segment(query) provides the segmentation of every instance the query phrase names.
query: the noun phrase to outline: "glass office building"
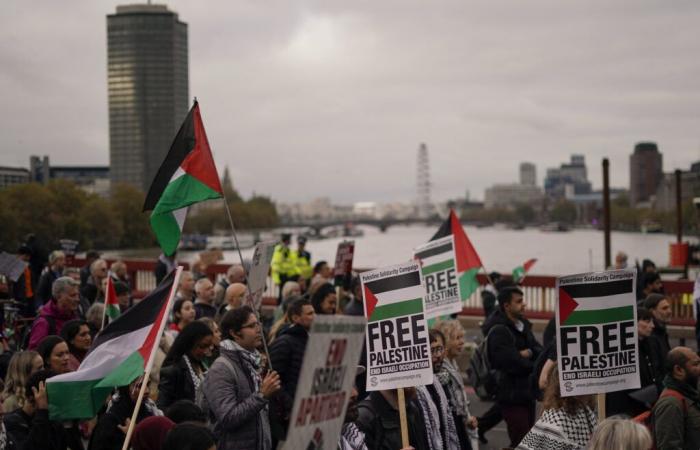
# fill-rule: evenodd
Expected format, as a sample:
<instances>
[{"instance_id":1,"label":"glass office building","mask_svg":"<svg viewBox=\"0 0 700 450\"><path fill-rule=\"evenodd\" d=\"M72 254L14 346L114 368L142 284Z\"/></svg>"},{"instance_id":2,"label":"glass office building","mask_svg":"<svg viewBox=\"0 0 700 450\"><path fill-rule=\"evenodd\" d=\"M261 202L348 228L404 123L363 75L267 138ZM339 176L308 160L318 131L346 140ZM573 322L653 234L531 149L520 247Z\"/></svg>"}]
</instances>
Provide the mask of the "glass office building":
<instances>
[{"instance_id":1,"label":"glass office building","mask_svg":"<svg viewBox=\"0 0 700 450\"><path fill-rule=\"evenodd\" d=\"M112 185L125 182L147 191L172 142L176 132L187 113L189 104L188 87L188 57L187 24L180 21L177 14L168 10L165 5L141 4L118 6L115 13L107 16L109 120L110 138L110 174Z\"/></svg>"}]
</instances>

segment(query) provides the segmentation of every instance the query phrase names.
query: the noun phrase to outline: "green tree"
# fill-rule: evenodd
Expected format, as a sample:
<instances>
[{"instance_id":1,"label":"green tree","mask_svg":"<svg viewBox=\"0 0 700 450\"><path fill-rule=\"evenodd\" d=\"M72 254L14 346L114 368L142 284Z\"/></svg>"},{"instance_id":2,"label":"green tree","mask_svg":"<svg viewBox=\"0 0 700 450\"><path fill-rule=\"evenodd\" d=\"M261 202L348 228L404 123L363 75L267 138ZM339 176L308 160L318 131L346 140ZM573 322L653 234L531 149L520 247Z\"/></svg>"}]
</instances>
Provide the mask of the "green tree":
<instances>
[{"instance_id":1,"label":"green tree","mask_svg":"<svg viewBox=\"0 0 700 450\"><path fill-rule=\"evenodd\" d=\"M550 212L549 216L550 220L564 223L571 224L575 222L577 218L577 212L576 205L568 200L562 199L557 202L554 206Z\"/></svg>"},{"instance_id":2,"label":"green tree","mask_svg":"<svg viewBox=\"0 0 700 450\"><path fill-rule=\"evenodd\" d=\"M112 195L110 201L110 206L120 221L123 232L120 240L119 247L124 248L136 248L151 247L157 245L156 241L151 229L149 221L149 213L142 212L145 196L143 193L134 187L126 184L119 184L112 187Z\"/></svg>"},{"instance_id":3,"label":"green tree","mask_svg":"<svg viewBox=\"0 0 700 450\"><path fill-rule=\"evenodd\" d=\"M536 214L534 210L531 205L525 204L517 204L515 211L516 219L521 222L526 223L531 223L535 221Z\"/></svg>"}]
</instances>

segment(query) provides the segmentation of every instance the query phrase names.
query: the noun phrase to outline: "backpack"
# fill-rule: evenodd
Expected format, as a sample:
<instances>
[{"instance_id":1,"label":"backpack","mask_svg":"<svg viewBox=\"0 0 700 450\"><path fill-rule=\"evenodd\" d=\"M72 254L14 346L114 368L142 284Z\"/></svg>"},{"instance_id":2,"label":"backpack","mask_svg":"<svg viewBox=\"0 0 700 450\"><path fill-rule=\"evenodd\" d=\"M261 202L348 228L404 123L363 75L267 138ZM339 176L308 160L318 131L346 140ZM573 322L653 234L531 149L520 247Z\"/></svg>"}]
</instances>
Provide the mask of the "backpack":
<instances>
[{"instance_id":1,"label":"backpack","mask_svg":"<svg viewBox=\"0 0 700 450\"><path fill-rule=\"evenodd\" d=\"M47 336L56 334L56 327L55 318L52 316L39 316L34 321L31 326L26 326L23 332L20 346L20 350L28 350L30 340L31 336L31 332L36 322L40 317L44 317L48 323L49 327Z\"/></svg>"},{"instance_id":2,"label":"backpack","mask_svg":"<svg viewBox=\"0 0 700 450\"><path fill-rule=\"evenodd\" d=\"M636 416L631 420L642 425L648 430L652 438L652 446L651 450L656 450L656 439L654 431L653 408ZM681 393L675 390L667 388L663 391L659 397L659 399L666 397L673 397L681 401L684 417L687 416L688 408L685 398Z\"/></svg>"},{"instance_id":3,"label":"backpack","mask_svg":"<svg viewBox=\"0 0 700 450\"><path fill-rule=\"evenodd\" d=\"M497 387L497 370L493 369L490 361L488 345L489 338L495 329L500 328L508 328L504 325L498 324L491 328L482 342L476 348L470 360L468 370L469 384L473 387L476 394L481 400L491 400L495 398Z\"/></svg>"},{"instance_id":4,"label":"backpack","mask_svg":"<svg viewBox=\"0 0 700 450\"><path fill-rule=\"evenodd\" d=\"M200 383L195 392L195 403L202 411L207 419L207 425L209 429L213 431L216 424L216 420L207 400L202 388L206 380L206 376ZM228 358L222 355L216 359L222 361L226 367L230 370L234 377L238 377L238 371Z\"/></svg>"}]
</instances>

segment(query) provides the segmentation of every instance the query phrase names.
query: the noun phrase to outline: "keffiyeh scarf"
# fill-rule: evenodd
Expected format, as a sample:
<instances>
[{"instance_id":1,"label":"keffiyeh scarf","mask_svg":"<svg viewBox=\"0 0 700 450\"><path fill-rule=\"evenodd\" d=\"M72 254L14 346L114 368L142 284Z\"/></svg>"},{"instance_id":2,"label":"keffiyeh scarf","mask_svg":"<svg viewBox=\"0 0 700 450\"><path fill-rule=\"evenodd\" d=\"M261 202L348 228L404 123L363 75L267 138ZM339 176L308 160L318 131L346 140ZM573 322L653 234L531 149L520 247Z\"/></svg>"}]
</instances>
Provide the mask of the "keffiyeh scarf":
<instances>
[{"instance_id":1,"label":"keffiyeh scarf","mask_svg":"<svg viewBox=\"0 0 700 450\"><path fill-rule=\"evenodd\" d=\"M338 450L367 450L365 443L365 436L363 432L359 430L357 426L351 422L343 425L338 446Z\"/></svg>"},{"instance_id":2,"label":"keffiyeh scarf","mask_svg":"<svg viewBox=\"0 0 700 450\"><path fill-rule=\"evenodd\" d=\"M428 442L429 450L448 450L460 448L455 426L446 396L442 387L437 377L434 377L433 386L437 393L439 400L439 405L435 404L426 386L417 386L417 397L426 428L426 434ZM443 437L443 430L446 435Z\"/></svg>"}]
</instances>

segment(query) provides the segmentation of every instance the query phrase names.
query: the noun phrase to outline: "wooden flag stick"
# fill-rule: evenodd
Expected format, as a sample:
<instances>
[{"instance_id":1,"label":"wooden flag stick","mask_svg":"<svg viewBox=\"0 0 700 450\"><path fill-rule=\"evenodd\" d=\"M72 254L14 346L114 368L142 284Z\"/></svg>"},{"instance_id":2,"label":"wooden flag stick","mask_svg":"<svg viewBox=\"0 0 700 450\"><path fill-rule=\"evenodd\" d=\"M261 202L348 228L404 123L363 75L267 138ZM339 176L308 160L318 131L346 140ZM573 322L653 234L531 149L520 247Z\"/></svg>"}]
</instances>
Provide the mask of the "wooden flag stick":
<instances>
[{"instance_id":1,"label":"wooden flag stick","mask_svg":"<svg viewBox=\"0 0 700 450\"><path fill-rule=\"evenodd\" d=\"M140 390L130 421L123 445L121 450L128 450L130 441L137 419L139 410L141 406L146 389L148 385L156 353L170 312L183 268L182 266L178 266L174 278L173 283L166 307L164 315L161 320L155 342L148 359Z\"/></svg>"},{"instance_id":2,"label":"wooden flag stick","mask_svg":"<svg viewBox=\"0 0 700 450\"><path fill-rule=\"evenodd\" d=\"M408 430L407 423L407 419L405 399L404 390L403 388L397 388L398 400L398 405L400 420L401 435L402 443L402 447L406 448L410 446Z\"/></svg>"},{"instance_id":3,"label":"wooden flag stick","mask_svg":"<svg viewBox=\"0 0 700 450\"><path fill-rule=\"evenodd\" d=\"M605 419L606 415L606 394L604 393L601 393L597 394L597 401L598 419L598 423L602 422Z\"/></svg>"},{"instance_id":4,"label":"wooden flag stick","mask_svg":"<svg viewBox=\"0 0 700 450\"><path fill-rule=\"evenodd\" d=\"M237 236L236 230L228 202L224 195L222 198L228 217L239 258L244 271L245 282L248 292L249 304L252 294L248 285L248 271L245 266ZM267 360L268 369L273 370L271 360L268 349L267 340L262 327L260 312L253 308L255 314L258 321L261 325L260 332L264 350Z\"/></svg>"}]
</instances>

